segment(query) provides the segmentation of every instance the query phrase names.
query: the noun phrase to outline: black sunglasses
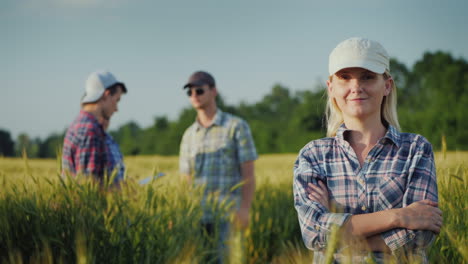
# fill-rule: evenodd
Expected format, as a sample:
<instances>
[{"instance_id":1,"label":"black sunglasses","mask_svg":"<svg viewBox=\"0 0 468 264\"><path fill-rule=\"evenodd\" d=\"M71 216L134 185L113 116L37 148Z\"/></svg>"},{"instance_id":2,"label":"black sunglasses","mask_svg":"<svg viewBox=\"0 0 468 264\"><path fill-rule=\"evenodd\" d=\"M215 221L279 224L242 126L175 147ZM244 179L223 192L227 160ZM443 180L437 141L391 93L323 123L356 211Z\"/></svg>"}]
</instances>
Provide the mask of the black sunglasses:
<instances>
[{"instance_id":1,"label":"black sunglasses","mask_svg":"<svg viewBox=\"0 0 468 264\"><path fill-rule=\"evenodd\" d=\"M195 94L199 96L204 94L205 90L201 88L196 88L195 90L194 88ZM187 92L187 94L190 98L192 94L192 89L189 89Z\"/></svg>"}]
</instances>

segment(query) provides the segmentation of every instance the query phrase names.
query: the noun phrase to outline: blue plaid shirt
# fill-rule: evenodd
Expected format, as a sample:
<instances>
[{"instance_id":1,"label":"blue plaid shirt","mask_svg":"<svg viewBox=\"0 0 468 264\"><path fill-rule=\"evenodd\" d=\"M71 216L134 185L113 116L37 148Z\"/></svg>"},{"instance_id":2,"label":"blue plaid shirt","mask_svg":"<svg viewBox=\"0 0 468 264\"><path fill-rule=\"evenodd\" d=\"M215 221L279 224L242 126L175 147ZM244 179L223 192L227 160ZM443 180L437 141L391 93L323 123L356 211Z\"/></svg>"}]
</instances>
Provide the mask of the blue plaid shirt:
<instances>
[{"instance_id":1,"label":"blue plaid shirt","mask_svg":"<svg viewBox=\"0 0 468 264\"><path fill-rule=\"evenodd\" d=\"M108 170L109 174L108 174L110 178L114 172L114 170L116 174L114 179L114 183L116 183L122 181L124 177L125 167L123 160L123 156L117 143L109 133L106 133L106 142L108 157L109 165Z\"/></svg>"},{"instance_id":2,"label":"blue plaid shirt","mask_svg":"<svg viewBox=\"0 0 468 264\"><path fill-rule=\"evenodd\" d=\"M248 124L243 120L230 114L222 112L218 109L212 125L206 128L201 126L197 120L186 130L183 136L180 148L179 164L181 173L193 176L195 185L205 185L205 196L201 204L206 204L206 199L208 195L215 192L219 192L220 196L220 201L226 198L229 201L234 201L237 208L240 204L241 192L240 188L231 189L242 181L241 170L241 164L248 161L252 161L257 159L257 155L253 139ZM206 210L203 219L207 221L211 220L210 212Z\"/></svg>"},{"instance_id":3,"label":"blue plaid shirt","mask_svg":"<svg viewBox=\"0 0 468 264\"><path fill-rule=\"evenodd\" d=\"M369 153L361 167L354 151L348 142L343 138L347 130L343 124L334 138L327 138L311 141L300 152L294 167L294 181L293 186L295 203L304 242L307 247L315 251L315 261L319 263L327 244L329 234L332 225L342 226L350 215L370 213L388 209L405 207L414 202L426 199L438 202L437 186L433 153L431 144L422 136L414 134L398 132L394 127L390 126L385 136L379 140ZM409 250L422 257L423 262L427 260L424 248L431 243L435 235L430 231L421 231L398 228L381 233L382 238L394 254ZM321 180L327 185L331 201L337 204L340 210L336 212L330 212L324 206L307 198L307 183L317 184L317 180Z\"/></svg>"}]
</instances>

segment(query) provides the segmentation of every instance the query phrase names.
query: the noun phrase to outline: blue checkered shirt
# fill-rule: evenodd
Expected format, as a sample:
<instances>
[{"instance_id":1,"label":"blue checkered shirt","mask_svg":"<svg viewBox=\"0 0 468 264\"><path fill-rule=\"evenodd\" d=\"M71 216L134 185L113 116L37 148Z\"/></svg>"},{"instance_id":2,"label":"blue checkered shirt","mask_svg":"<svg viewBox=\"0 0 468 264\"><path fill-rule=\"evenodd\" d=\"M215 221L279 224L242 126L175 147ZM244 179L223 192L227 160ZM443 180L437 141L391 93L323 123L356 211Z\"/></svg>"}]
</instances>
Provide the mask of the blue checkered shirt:
<instances>
[{"instance_id":1,"label":"blue checkered shirt","mask_svg":"<svg viewBox=\"0 0 468 264\"><path fill-rule=\"evenodd\" d=\"M207 196L218 191L220 195L219 200L225 199L230 202L234 202L235 207L238 208L240 204L241 192L240 188L233 188L242 181L241 168L241 164L248 161L252 161L257 159L257 154L249 126L245 121L228 113L223 112L218 109L213 122L208 128L201 126L197 120L186 130L183 136L180 148L179 164L181 173L193 176L195 185L205 185L205 194L202 204L205 205ZM202 219L209 222L212 217L208 209L206 210Z\"/></svg>"},{"instance_id":2,"label":"blue checkered shirt","mask_svg":"<svg viewBox=\"0 0 468 264\"><path fill-rule=\"evenodd\" d=\"M335 137L316 140L310 142L301 150L294 166L294 181L293 186L295 203L304 242L307 247L315 251L315 263L321 263L332 225L342 226L350 215L370 213L388 209L405 207L414 202L428 199L437 202L438 198L433 152L431 144L422 136L408 133L400 133L394 127L389 126L386 135L378 141L368 154L361 167L357 157L351 146L343 137L347 130L343 124L337 132ZM405 252L410 252L420 256L423 262L427 261L425 249L434 239L434 233L427 231L398 228L381 233L381 236L395 255ZM317 184L317 180L321 180L327 185L331 201L338 205L339 212L330 212L324 206L308 199L306 187L308 183ZM377 263L380 257L377 252Z\"/></svg>"},{"instance_id":3,"label":"blue checkered shirt","mask_svg":"<svg viewBox=\"0 0 468 264\"><path fill-rule=\"evenodd\" d=\"M108 169L109 177L111 177L115 172L116 174L114 179L114 183L117 183L123 180L124 177L125 167L123 160L123 156L117 143L109 133L106 133L106 142L108 157L108 163L109 165Z\"/></svg>"}]
</instances>

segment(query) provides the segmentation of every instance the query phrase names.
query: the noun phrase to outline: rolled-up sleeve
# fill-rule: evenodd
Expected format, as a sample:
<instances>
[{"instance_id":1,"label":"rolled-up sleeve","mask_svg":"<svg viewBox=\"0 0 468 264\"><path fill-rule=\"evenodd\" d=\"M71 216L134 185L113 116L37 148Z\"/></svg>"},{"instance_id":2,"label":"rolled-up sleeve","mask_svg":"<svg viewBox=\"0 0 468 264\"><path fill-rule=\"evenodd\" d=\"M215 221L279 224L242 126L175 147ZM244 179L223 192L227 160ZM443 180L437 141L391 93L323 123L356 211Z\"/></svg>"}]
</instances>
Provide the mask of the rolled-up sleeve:
<instances>
[{"instance_id":1,"label":"rolled-up sleeve","mask_svg":"<svg viewBox=\"0 0 468 264\"><path fill-rule=\"evenodd\" d=\"M413 158L409 172L406 190L403 197L403 207L409 206L412 203L426 199L436 202L438 202L438 194L434 161L434 157L431 144L423 138L417 142L418 146L417 150ZM402 228L398 228L382 233L382 237L390 249L396 254L411 252L417 253L419 249L429 246L435 238L435 234L431 231L425 230L410 230Z\"/></svg>"},{"instance_id":2,"label":"rolled-up sleeve","mask_svg":"<svg viewBox=\"0 0 468 264\"><path fill-rule=\"evenodd\" d=\"M307 148L304 148L300 153L298 158L295 163L294 168L294 176L293 187L295 208L298 214L298 218L302 234L302 237L306 247L316 251L325 249L330 236L333 225L341 227L344 223L351 215L346 213L330 213L325 207L319 203L311 201L308 197L307 188L308 183L318 184L318 180L324 180L324 176L320 174L316 168L318 165L314 160Z\"/></svg>"},{"instance_id":3,"label":"rolled-up sleeve","mask_svg":"<svg viewBox=\"0 0 468 264\"><path fill-rule=\"evenodd\" d=\"M240 163L244 163L244 162L256 160L258 157L255 146L253 138L249 127L247 123L242 120L236 128L235 134L235 138L237 153L237 157Z\"/></svg>"},{"instance_id":4,"label":"rolled-up sleeve","mask_svg":"<svg viewBox=\"0 0 468 264\"><path fill-rule=\"evenodd\" d=\"M179 155L179 173L187 175L191 175L192 171L191 162L189 151L189 141L188 143L190 131L188 130L184 133L183 137L181 141Z\"/></svg>"}]
</instances>

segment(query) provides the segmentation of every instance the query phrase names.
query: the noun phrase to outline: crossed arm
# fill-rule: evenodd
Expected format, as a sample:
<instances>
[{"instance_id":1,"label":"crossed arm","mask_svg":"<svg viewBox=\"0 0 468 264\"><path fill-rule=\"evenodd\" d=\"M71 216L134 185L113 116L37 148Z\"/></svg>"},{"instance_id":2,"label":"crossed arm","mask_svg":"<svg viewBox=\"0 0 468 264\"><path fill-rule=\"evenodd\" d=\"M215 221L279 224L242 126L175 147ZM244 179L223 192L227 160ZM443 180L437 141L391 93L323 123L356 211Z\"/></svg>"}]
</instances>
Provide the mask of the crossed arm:
<instances>
[{"instance_id":1,"label":"crossed arm","mask_svg":"<svg viewBox=\"0 0 468 264\"><path fill-rule=\"evenodd\" d=\"M325 181L325 177L319 170L320 164L309 149L301 153L296 162L294 172L294 185L295 205L298 215L304 241L307 247L314 250L322 250L326 248L330 227L334 225L340 227L343 242L348 246L355 247L366 250L379 251L391 251L396 254L410 250L414 250L426 247L434 239L434 234L439 232L442 224L442 213L437 207L437 188L433 156L431 145L422 143L417 145L418 149L412 157L406 173L407 178L404 192L401 197L400 208L390 207L374 213L360 214L341 213L334 210L329 201L328 188L320 181Z\"/></svg>"},{"instance_id":2,"label":"crossed arm","mask_svg":"<svg viewBox=\"0 0 468 264\"><path fill-rule=\"evenodd\" d=\"M390 249L382 238L380 234L386 231L397 228L404 228L412 230L428 230L438 234L442 225L442 213L437 203L429 200L422 200L411 204L407 207L386 210L372 213L355 215L350 216L341 228L345 243L352 245L358 249L369 249L373 251L390 252ZM319 203L328 210L334 206L330 203L327 188L322 181L318 181L318 185L308 183L308 198L312 201Z\"/></svg>"}]
</instances>

